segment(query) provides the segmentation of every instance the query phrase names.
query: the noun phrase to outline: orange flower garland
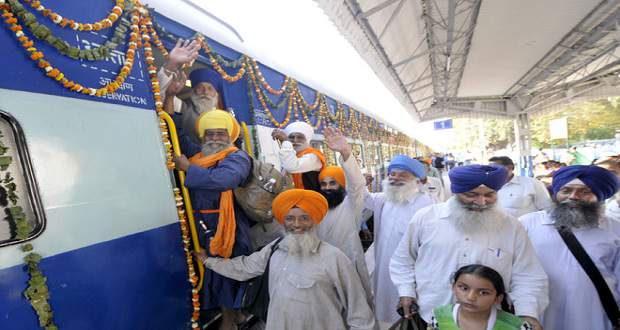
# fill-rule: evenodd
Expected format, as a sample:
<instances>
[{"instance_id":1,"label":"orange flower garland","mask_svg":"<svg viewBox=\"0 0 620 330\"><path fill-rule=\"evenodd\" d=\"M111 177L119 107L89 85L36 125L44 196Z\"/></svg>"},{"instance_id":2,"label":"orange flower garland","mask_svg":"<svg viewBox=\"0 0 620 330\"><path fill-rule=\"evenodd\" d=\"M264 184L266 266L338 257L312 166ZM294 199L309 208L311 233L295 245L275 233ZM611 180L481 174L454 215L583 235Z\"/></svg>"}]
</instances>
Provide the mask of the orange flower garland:
<instances>
[{"instance_id":1,"label":"orange flower garland","mask_svg":"<svg viewBox=\"0 0 620 330\"><path fill-rule=\"evenodd\" d=\"M243 77L246 71L247 65L246 61L244 60L239 70L236 74L232 76L227 73L219 64L216 58L212 54L210 48L204 40L204 36L198 35L195 39L200 43L201 47L209 57L209 60L213 68L221 75L223 79L230 83L234 83ZM242 60L246 58L246 56L242 54Z\"/></svg>"},{"instance_id":2,"label":"orange flower garland","mask_svg":"<svg viewBox=\"0 0 620 330\"><path fill-rule=\"evenodd\" d=\"M164 113L160 87L157 75L157 69L154 63L154 58L150 41L152 40L149 34L152 28L152 23L148 15L143 13L142 19L140 23L140 30L142 34L143 47L153 93L155 102L156 111L159 116L160 128L166 151L167 164L169 169L173 169L174 165L172 158L172 147L167 126L162 117ZM192 307L191 326L193 330L199 330L200 307L199 292L197 287L199 280L194 265L191 245L190 232L183 199L179 188L173 188L182 235L183 247L187 264L189 281L192 287L191 292Z\"/></svg>"},{"instance_id":3,"label":"orange flower garland","mask_svg":"<svg viewBox=\"0 0 620 330\"><path fill-rule=\"evenodd\" d=\"M252 66L248 65L247 67L249 76L253 84L258 100L271 123L276 127L281 128L287 125L290 120L292 107L292 103L289 98L286 116L282 122L278 122L274 117L265 100L261 91L255 74Z\"/></svg>"},{"instance_id":4,"label":"orange flower garland","mask_svg":"<svg viewBox=\"0 0 620 330\"><path fill-rule=\"evenodd\" d=\"M94 23L78 23L73 20L65 18L53 11L44 7L39 0L23 0L33 8L38 11L44 16L49 18L54 23L64 28L67 26L74 30L81 31L99 31L99 30L111 27L121 15L124 9L124 0L116 0L116 3L106 18Z\"/></svg>"},{"instance_id":5,"label":"orange flower garland","mask_svg":"<svg viewBox=\"0 0 620 330\"><path fill-rule=\"evenodd\" d=\"M132 23L131 27L132 31L129 36L129 46L125 56L126 60L115 80L98 89L86 87L67 78L59 69L52 66L49 62L45 60L43 53L34 47L34 42L23 33L22 28L17 19L13 14L8 4L3 4L1 8L3 12L2 16L11 30L16 32L13 34L30 55L30 59L37 63L38 67L44 71L47 76L55 80L69 90L88 95L101 97L106 94L115 92L124 82L126 78L130 73L134 63L135 51L138 46L137 40L139 31L137 26L138 16L137 12L132 15Z\"/></svg>"},{"instance_id":6,"label":"orange flower garland","mask_svg":"<svg viewBox=\"0 0 620 330\"><path fill-rule=\"evenodd\" d=\"M289 84L294 81L290 77L286 76L284 81L279 89L275 89L268 84L262 74L256 60L249 58L249 63L252 67L255 74L262 86L270 93L278 96L284 93Z\"/></svg>"}]
</instances>

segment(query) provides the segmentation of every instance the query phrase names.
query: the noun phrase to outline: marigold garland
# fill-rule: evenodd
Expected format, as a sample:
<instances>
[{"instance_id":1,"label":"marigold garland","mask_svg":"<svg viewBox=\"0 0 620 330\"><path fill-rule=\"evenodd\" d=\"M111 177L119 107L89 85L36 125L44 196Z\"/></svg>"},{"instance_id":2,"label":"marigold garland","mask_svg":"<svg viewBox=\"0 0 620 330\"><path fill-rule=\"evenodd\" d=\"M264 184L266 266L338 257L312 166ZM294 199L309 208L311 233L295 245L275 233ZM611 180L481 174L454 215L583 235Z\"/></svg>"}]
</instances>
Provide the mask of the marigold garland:
<instances>
[{"instance_id":1,"label":"marigold garland","mask_svg":"<svg viewBox=\"0 0 620 330\"><path fill-rule=\"evenodd\" d=\"M39 23L34 15L26 10L23 5L16 0L8 0L13 13L17 16L36 38L45 42L58 50L61 54L66 55L72 58L92 61L101 60L108 57L111 50L115 49L125 40L128 29L131 23L128 19L130 12L125 12L116 27L112 35L103 45L88 49L81 49L72 46L66 41L59 37L54 36L50 29L44 25ZM12 29L15 33L15 30L22 30L21 25ZM129 9L131 9L131 4L129 4Z\"/></svg>"},{"instance_id":2,"label":"marigold garland","mask_svg":"<svg viewBox=\"0 0 620 330\"><path fill-rule=\"evenodd\" d=\"M55 80L64 87L72 91L93 96L102 96L106 94L115 92L124 82L133 67L136 48L138 47L138 41L139 31L137 23L139 19L138 13L134 12L131 19L132 23L130 27L132 31L129 37L129 45L125 55L125 61L117 76L113 81L98 89L86 87L67 78L59 69L52 66L52 64L45 60L44 54L36 48L34 42L23 33L22 29L8 4L3 4L1 8L3 13L2 16L12 31L15 30L14 36L28 52L31 59L37 63L38 67L44 71L47 76Z\"/></svg>"},{"instance_id":3,"label":"marigold garland","mask_svg":"<svg viewBox=\"0 0 620 330\"><path fill-rule=\"evenodd\" d=\"M164 113L160 87L157 75L157 68L155 67L154 58L150 41L152 35L152 23L147 15L143 15L140 24L140 28L144 52L155 102L156 111L159 116L160 128L166 151L167 164L169 169L173 169L174 165L172 158L172 145L169 139L169 134L167 126L162 117ZM199 279L195 270L193 257L191 251L191 246L190 231L184 203L179 188L173 188L181 230L183 246L188 270L188 277L191 284L191 295L192 315L190 319L191 328L195 330L199 330L200 305L198 285Z\"/></svg>"},{"instance_id":4,"label":"marigold garland","mask_svg":"<svg viewBox=\"0 0 620 330\"><path fill-rule=\"evenodd\" d=\"M106 18L94 23L80 23L73 21L75 20L65 18L53 11L44 7L39 0L23 0L33 8L41 13L44 17L48 18L54 23L62 27L68 27L74 30L81 31L99 31L99 30L111 27L114 23L121 15L125 6L124 0L116 0L116 3Z\"/></svg>"}]
</instances>

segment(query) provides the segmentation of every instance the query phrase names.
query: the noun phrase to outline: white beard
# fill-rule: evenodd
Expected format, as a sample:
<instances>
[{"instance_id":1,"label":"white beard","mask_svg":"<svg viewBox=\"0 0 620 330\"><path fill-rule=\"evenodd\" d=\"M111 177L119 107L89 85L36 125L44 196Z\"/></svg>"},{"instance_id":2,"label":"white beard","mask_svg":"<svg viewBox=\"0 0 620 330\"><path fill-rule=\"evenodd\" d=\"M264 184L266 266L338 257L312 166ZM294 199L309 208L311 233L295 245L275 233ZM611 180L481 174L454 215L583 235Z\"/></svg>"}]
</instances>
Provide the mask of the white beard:
<instances>
[{"instance_id":1,"label":"white beard","mask_svg":"<svg viewBox=\"0 0 620 330\"><path fill-rule=\"evenodd\" d=\"M413 180L408 182L401 186L392 185L389 183L389 179L385 178L382 183L384 193L387 200L391 202L398 203L405 203L409 201L412 197L419 193L419 181L417 178Z\"/></svg>"},{"instance_id":2,"label":"white beard","mask_svg":"<svg viewBox=\"0 0 620 330\"><path fill-rule=\"evenodd\" d=\"M470 234L480 232L485 230L492 233L496 231L505 217L505 213L498 207L497 202L480 211L476 211L468 210L466 206L459 201L456 196L452 196L446 203L446 204L450 211L450 223L460 232Z\"/></svg>"},{"instance_id":3,"label":"white beard","mask_svg":"<svg viewBox=\"0 0 620 330\"><path fill-rule=\"evenodd\" d=\"M231 146L231 144L225 142L215 141L211 141L209 142L205 142L202 144L202 148L201 150L204 155L207 156L214 154L223 150Z\"/></svg>"},{"instance_id":4,"label":"white beard","mask_svg":"<svg viewBox=\"0 0 620 330\"><path fill-rule=\"evenodd\" d=\"M204 112L213 110L217 108L218 99L217 96L211 98L207 96L199 96L193 93L191 93L190 97L192 102L195 106L198 113L202 113Z\"/></svg>"},{"instance_id":5,"label":"white beard","mask_svg":"<svg viewBox=\"0 0 620 330\"><path fill-rule=\"evenodd\" d=\"M317 227L315 226L309 230L301 234L296 234L289 232L285 232L285 236L279 245L279 247L286 251L291 255L297 255L301 256L316 253L319 242L320 244L320 239L317 233Z\"/></svg>"}]
</instances>

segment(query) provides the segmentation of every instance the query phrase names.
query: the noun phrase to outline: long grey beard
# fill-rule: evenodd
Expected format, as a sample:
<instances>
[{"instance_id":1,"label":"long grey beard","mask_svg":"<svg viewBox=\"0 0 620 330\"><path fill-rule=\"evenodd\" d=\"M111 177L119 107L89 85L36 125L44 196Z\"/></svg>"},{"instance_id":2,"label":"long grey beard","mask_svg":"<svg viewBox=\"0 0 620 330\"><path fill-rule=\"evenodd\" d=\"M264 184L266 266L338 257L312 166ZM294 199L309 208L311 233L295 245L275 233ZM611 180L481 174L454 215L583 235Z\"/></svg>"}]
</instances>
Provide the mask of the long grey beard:
<instances>
[{"instance_id":1,"label":"long grey beard","mask_svg":"<svg viewBox=\"0 0 620 330\"><path fill-rule=\"evenodd\" d=\"M498 207L496 203L492 204L480 209L480 211L473 211L468 209L469 205L462 203L456 196L452 196L447 202L447 206L450 211L450 223L459 231L463 233L475 233L483 231L495 232L505 215Z\"/></svg>"},{"instance_id":2,"label":"long grey beard","mask_svg":"<svg viewBox=\"0 0 620 330\"><path fill-rule=\"evenodd\" d=\"M215 141L209 141L211 142L206 142L202 144L202 148L201 150L204 155L207 156L214 154L223 150L231 146L231 144L230 143Z\"/></svg>"},{"instance_id":3,"label":"long grey beard","mask_svg":"<svg viewBox=\"0 0 620 330\"><path fill-rule=\"evenodd\" d=\"M389 179L387 178L382 181L383 191L387 200L396 203L404 203L408 202L410 198L419 193L419 180L415 179L404 184L400 186L390 184Z\"/></svg>"},{"instance_id":4,"label":"long grey beard","mask_svg":"<svg viewBox=\"0 0 620 330\"><path fill-rule=\"evenodd\" d=\"M200 113L216 109L217 107L218 100L217 96L212 98L210 98L206 96L199 96L193 93L190 96L190 98L195 107L197 112Z\"/></svg>"},{"instance_id":5,"label":"long grey beard","mask_svg":"<svg viewBox=\"0 0 620 330\"><path fill-rule=\"evenodd\" d=\"M295 234L291 232L285 232L285 236L279 246L285 250L291 255L297 255L301 256L305 255L309 255L317 251L317 247L320 242L320 238L318 236L316 226L307 231L301 234Z\"/></svg>"},{"instance_id":6,"label":"long grey beard","mask_svg":"<svg viewBox=\"0 0 620 330\"><path fill-rule=\"evenodd\" d=\"M550 216L554 221L554 225L557 227L565 226L571 228L593 228L598 227L602 211L602 204L597 202L592 203L571 201L572 200L567 200L560 203L556 202L554 207L550 211Z\"/></svg>"}]
</instances>

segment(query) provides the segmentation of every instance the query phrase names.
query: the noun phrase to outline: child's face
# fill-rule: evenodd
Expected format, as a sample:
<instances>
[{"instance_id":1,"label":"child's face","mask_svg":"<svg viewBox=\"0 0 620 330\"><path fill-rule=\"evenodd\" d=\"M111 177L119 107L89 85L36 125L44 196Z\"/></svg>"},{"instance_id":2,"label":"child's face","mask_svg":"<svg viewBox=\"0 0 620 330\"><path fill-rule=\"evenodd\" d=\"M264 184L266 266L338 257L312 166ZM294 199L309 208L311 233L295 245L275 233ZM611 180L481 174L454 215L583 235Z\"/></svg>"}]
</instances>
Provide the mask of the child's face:
<instances>
[{"instance_id":1,"label":"child's face","mask_svg":"<svg viewBox=\"0 0 620 330\"><path fill-rule=\"evenodd\" d=\"M460 303L462 308L470 312L478 312L489 311L494 304L500 304L503 297L502 295L498 295L491 281L473 274L461 274L453 286L453 291L456 297L457 302Z\"/></svg>"}]
</instances>

